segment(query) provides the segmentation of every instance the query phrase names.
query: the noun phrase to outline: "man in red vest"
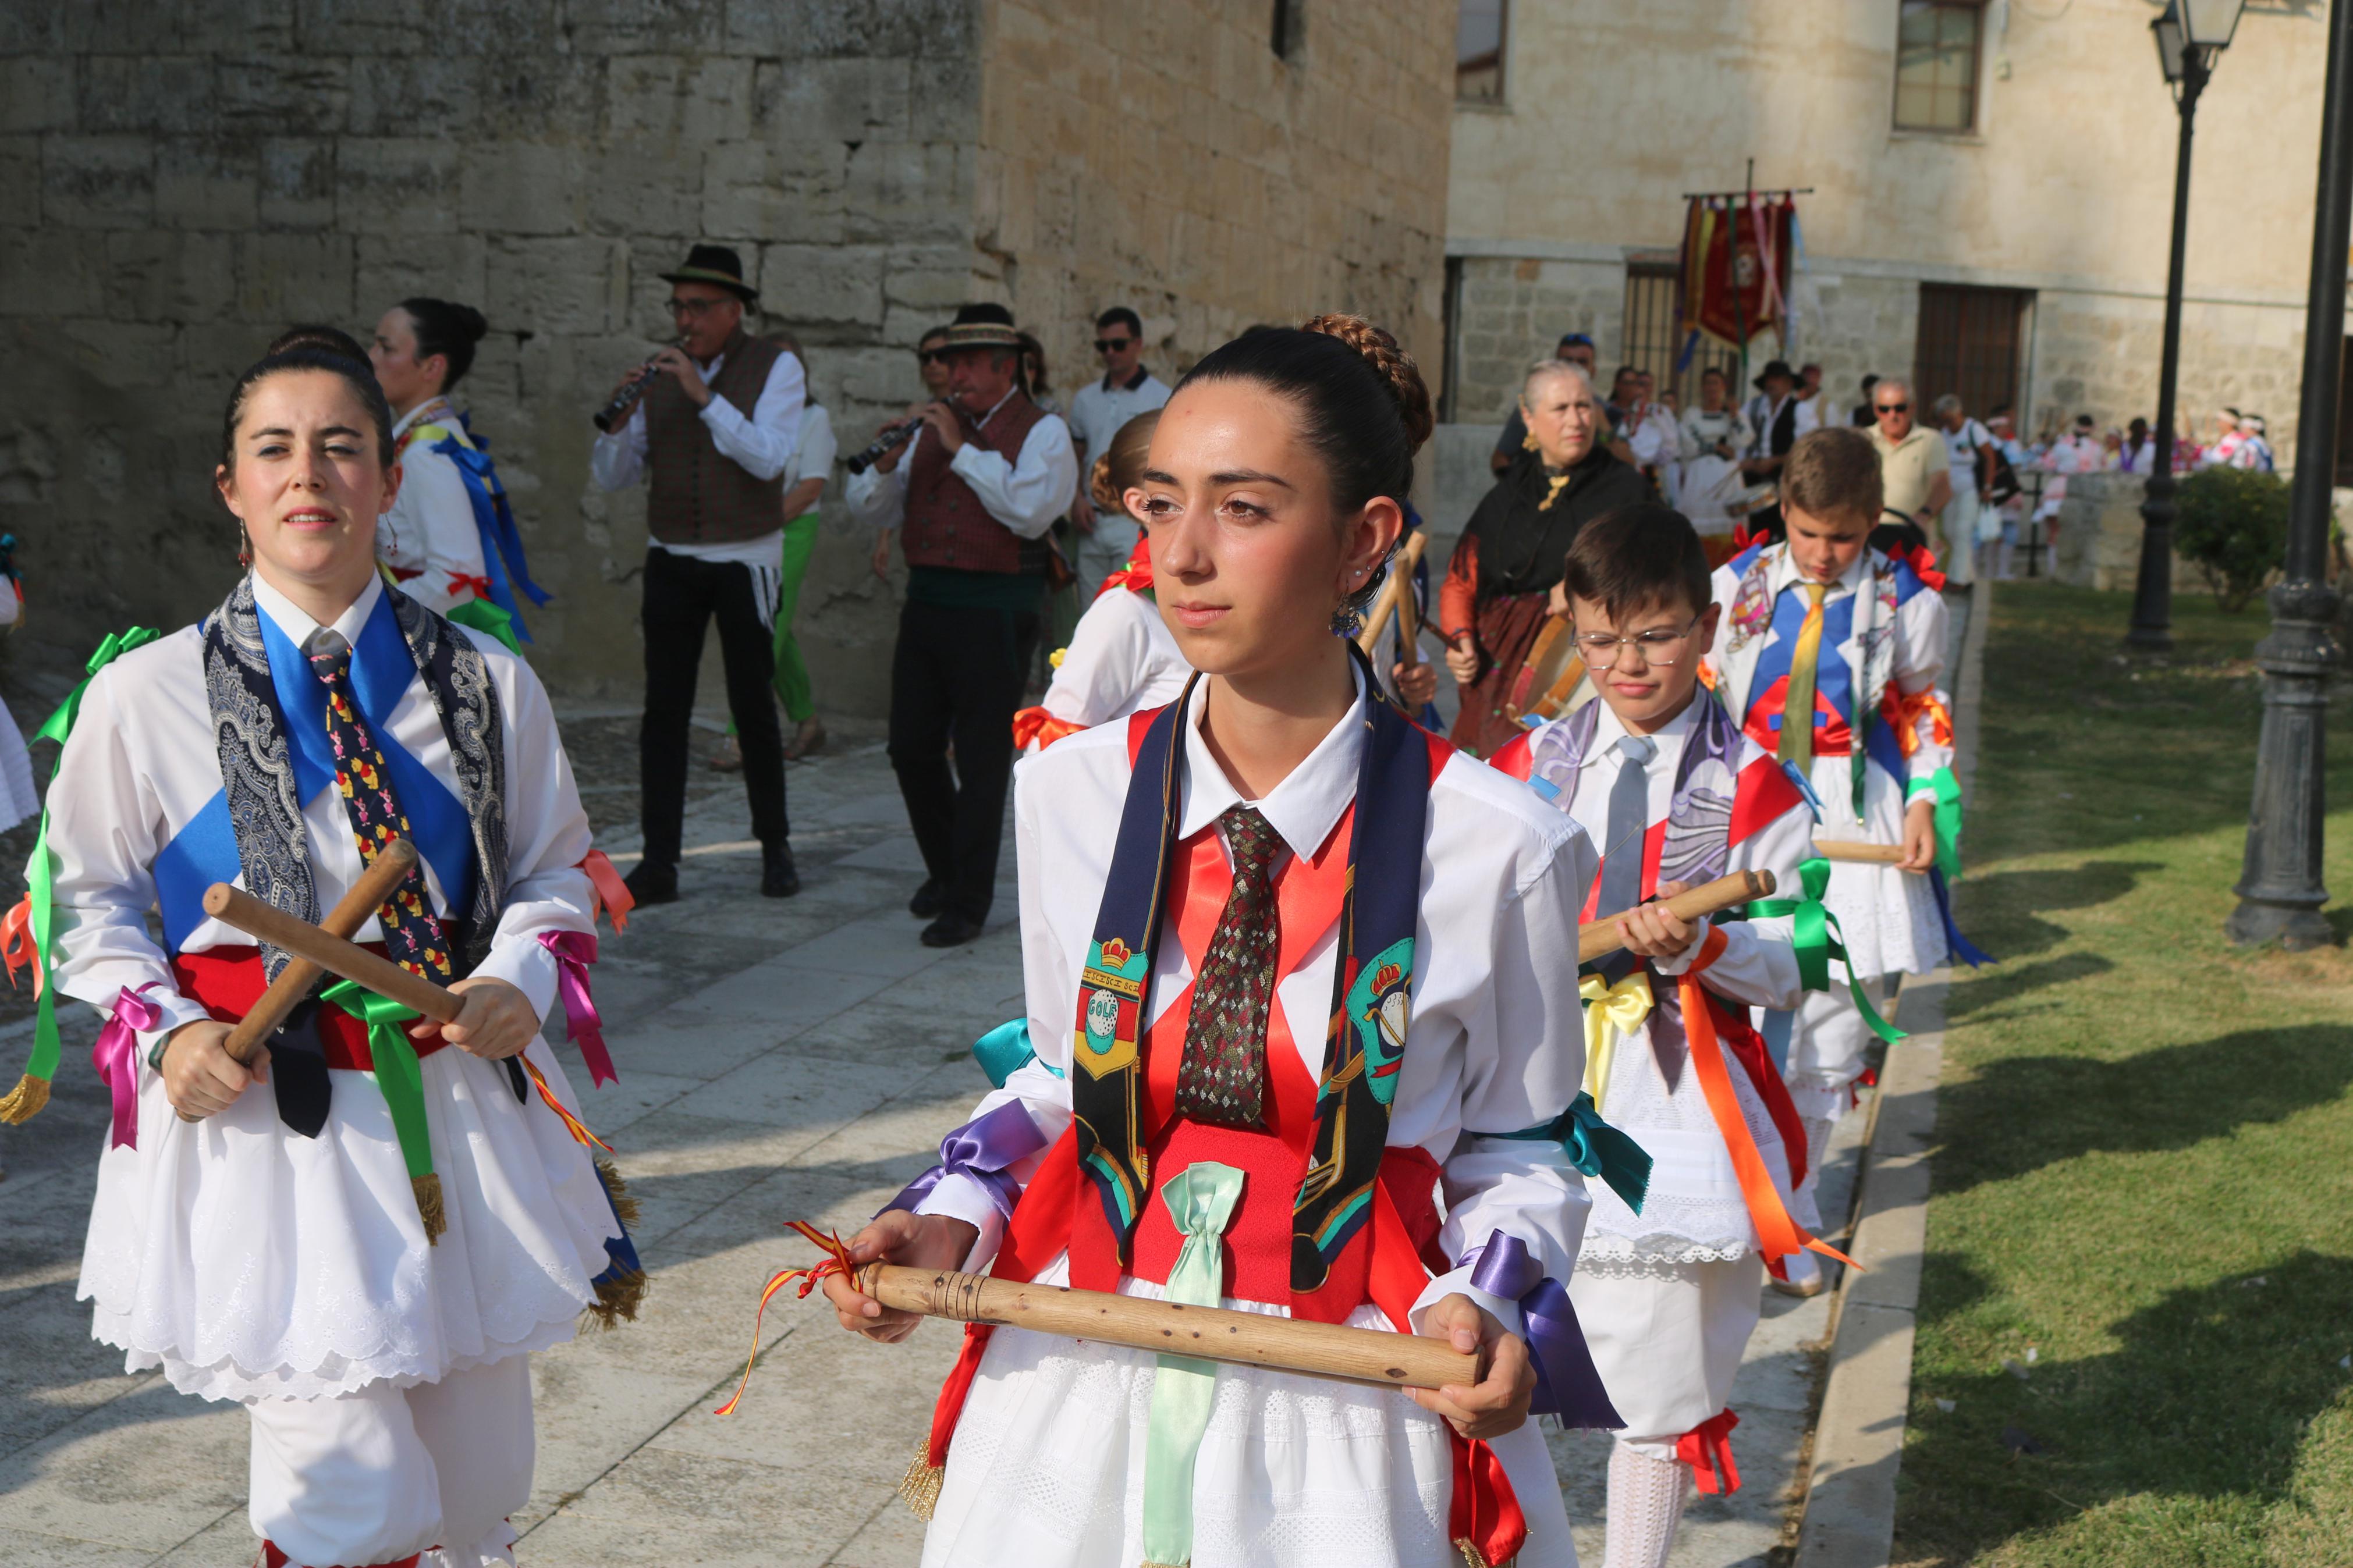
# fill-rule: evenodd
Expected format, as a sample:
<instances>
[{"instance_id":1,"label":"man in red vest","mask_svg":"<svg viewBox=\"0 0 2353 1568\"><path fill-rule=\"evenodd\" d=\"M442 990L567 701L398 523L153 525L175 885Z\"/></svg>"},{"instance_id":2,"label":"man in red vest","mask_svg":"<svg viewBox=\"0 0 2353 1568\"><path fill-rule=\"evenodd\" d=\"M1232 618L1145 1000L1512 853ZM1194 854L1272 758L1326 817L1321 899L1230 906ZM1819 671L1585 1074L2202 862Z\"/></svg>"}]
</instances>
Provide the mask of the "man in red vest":
<instances>
[{"instance_id":1,"label":"man in red vest","mask_svg":"<svg viewBox=\"0 0 2353 1568\"><path fill-rule=\"evenodd\" d=\"M601 489L616 490L649 476L648 530L642 613L647 686L640 740L643 858L627 880L639 906L676 900L691 720L706 627L716 620L730 706L737 722L753 832L763 847L763 895L789 898L801 885L788 846L783 741L769 686L774 673L774 622L781 583L783 472L795 454L807 394L800 359L744 328L744 307L757 301L733 248L697 244L681 268L660 276L671 286L670 312L681 342L651 361L659 370L625 421L597 439L592 451L591 476Z\"/></svg>"},{"instance_id":2,"label":"man in red vest","mask_svg":"<svg viewBox=\"0 0 2353 1568\"><path fill-rule=\"evenodd\" d=\"M892 663L889 751L927 873L909 909L930 921L921 937L929 947L957 946L980 935L992 903L1013 751L1011 723L1039 631L1050 525L1074 492L1078 474L1071 437L1061 417L1040 410L1018 385L1020 346L1010 312L1002 306L977 303L961 309L942 346L950 370L948 398L912 406L905 417L923 421L913 438L849 480L845 496L853 513L871 526L898 530L910 574Z\"/></svg>"}]
</instances>

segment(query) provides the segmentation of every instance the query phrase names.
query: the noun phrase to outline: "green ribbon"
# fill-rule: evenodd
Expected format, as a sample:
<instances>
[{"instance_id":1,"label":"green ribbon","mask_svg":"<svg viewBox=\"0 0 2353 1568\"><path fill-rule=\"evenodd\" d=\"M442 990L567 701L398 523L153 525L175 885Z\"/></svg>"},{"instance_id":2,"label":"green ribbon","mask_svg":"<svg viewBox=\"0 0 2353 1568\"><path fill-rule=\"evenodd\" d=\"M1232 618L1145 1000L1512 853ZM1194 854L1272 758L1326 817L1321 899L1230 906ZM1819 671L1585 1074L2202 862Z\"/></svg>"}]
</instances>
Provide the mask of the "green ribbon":
<instances>
[{"instance_id":1,"label":"green ribbon","mask_svg":"<svg viewBox=\"0 0 2353 1568\"><path fill-rule=\"evenodd\" d=\"M1216 1365L1201 1359L1163 1354L1157 1360L1148 1432L1142 1526L1144 1556L1147 1564L1183 1565L1192 1553L1194 1476L1198 1454L1211 1412ZM1216 1307L1222 1297L1222 1236L1241 1193L1245 1177L1240 1169L1203 1161L1180 1172L1161 1186L1161 1196L1184 1242L1166 1283L1166 1300L1188 1305Z\"/></svg>"},{"instance_id":2,"label":"green ribbon","mask_svg":"<svg viewBox=\"0 0 2353 1568\"><path fill-rule=\"evenodd\" d=\"M445 619L493 637L519 656L522 653L513 627L513 616L502 607L489 600L475 598L453 606L443 615Z\"/></svg>"},{"instance_id":3,"label":"green ribbon","mask_svg":"<svg viewBox=\"0 0 2353 1568\"><path fill-rule=\"evenodd\" d=\"M375 1069L373 1075L385 1097L411 1180L433 1174L434 1167L423 1094L420 1061L402 1025L422 1016L416 1010L340 978L322 991L321 999L338 1007L366 1026Z\"/></svg>"},{"instance_id":4,"label":"green ribbon","mask_svg":"<svg viewBox=\"0 0 2353 1568\"><path fill-rule=\"evenodd\" d=\"M1654 1161L1632 1137L1603 1120L1590 1094L1580 1090L1569 1109L1553 1121L1500 1136L1509 1140L1560 1142L1575 1168L1586 1176L1602 1180L1633 1212L1641 1213Z\"/></svg>"},{"instance_id":5,"label":"green ribbon","mask_svg":"<svg viewBox=\"0 0 2353 1568\"><path fill-rule=\"evenodd\" d=\"M1748 919L1762 919L1789 916L1793 918L1792 941L1804 989L1821 992L1831 988L1830 963L1834 958L1846 968L1852 997L1866 1026L1883 1042L1891 1045L1907 1037L1882 1017L1870 1000L1844 946L1841 927L1821 901L1831 876L1831 862L1818 856L1799 864L1801 898L1753 900L1747 907Z\"/></svg>"},{"instance_id":6,"label":"green ribbon","mask_svg":"<svg viewBox=\"0 0 2353 1568\"><path fill-rule=\"evenodd\" d=\"M1961 790L1953 769L1947 765L1926 778L1914 778L1910 784L1906 800L1933 795L1937 866L1948 883L1959 880L1962 873L1957 844L1963 824L1963 806Z\"/></svg>"},{"instance_id":7,"label":"green ribbon","mask_svg":"<svg viewBox=\"0 0 2353 1568\"><path fill-rule=\"evenodd\" d=\"M35 1044L26 1069L27 1076L46 1080L54 1079L61 1058L61 1041L56 1016L56 970L58 958L54 932L52 860L48 850L49 814L45 806L27 872L31 935L41 964L42 979L37 1007ZM33 739L65 742L76 722L87 689L99 672L121 655L157 640L164 635L154 628L135 626L106 637L86 663L86 676L34 733Z\"/></svg>"}]
</instances>

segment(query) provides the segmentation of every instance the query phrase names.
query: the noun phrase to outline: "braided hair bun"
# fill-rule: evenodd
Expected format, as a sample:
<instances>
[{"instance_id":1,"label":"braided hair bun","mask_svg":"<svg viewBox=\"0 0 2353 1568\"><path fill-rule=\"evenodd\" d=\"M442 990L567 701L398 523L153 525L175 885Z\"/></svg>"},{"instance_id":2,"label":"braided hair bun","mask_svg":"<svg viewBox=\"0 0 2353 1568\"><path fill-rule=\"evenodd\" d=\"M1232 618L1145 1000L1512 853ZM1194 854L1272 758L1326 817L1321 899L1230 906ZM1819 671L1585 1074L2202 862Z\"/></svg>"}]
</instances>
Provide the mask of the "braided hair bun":
<instances>
[{"instance_id":1,"label":"braided hair bun","mask_svg":"<svg viewBox=\"0 0 2353 1568\"><path fill-rule=\"evenodd\" d=\"M1409 439L1415 451L1428 440L1435 426L1434 412L1429 392L1414 358L1400 348L1391 332L1362 317L1345 313L1325 313L1304 322L1301 330L1337 339L1359 354L1378 374L1396 401Z\"/></svg>"}]
</instances>

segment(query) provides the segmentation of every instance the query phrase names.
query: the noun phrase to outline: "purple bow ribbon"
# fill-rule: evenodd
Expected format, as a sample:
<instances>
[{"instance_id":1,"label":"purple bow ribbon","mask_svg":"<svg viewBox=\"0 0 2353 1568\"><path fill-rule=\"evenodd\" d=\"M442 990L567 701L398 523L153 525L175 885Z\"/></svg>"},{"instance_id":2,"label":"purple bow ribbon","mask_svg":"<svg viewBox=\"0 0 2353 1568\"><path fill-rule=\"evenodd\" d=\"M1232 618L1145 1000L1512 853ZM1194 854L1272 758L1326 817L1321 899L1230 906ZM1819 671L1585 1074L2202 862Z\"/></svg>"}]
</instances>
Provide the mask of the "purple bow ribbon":
<instances>
[{"instance_id":1,"label":"purple bow ribbon","mask_svg":"<svg viewBox=\"0 0 2353 1568\"><path fill-rule=\"evenodd\" d=\"M149 982L136 988L123 987L119 993L111 1014L92 1047L91 1065L111 1091L111 1128L110 1147L136 1147L137 1121L136 1033L158 1027L163 1016L161 1008L142 994L161 982Z\"/></svg>"},{"instance_id":2,"label":"purple bow ribbon","mask_svg":"<svg viewBox=\"0 0 2353 1568\"><path fill-rule=\"evenodd\" d=\"M618 1079L601 1031L602 1021L591 997L587 970L597 959L597 940L593 933L565 931L540 932L539 940L559 963L559 993L565 1009L567 1038L576 1045L592 1078L592 1089Z\"/></svg>"},{"instance_id":3,"label":"purple bow ribbon","mask_svg":"<svg viewBox=\"0 0 2353 1568\"><path fill-rule=\"evenodd\" d=\"M1008 1168L1046 1145L1046 1141L1024 1108L1018 1101L1010 1101L946 1134L939 1145L940 1163L916 1178L881 1211L913 1210L944 1177L953 1174L968 1177L987 1190L999 1213L1009 1219L1021 1189Z\"/></svg>"},{"instance_id":4,"label":"purple bow ribbon","mask_svg":"<svg viewBox=\"0 0 2353 1568\"><path fill-rule=\"evenodd\" d=\"M1472 1285L1488 1294L1517 1302L1524 1319L1524 1332L1537 1379L1530 1414L1556 1414L1565 1427L1620 1428L1626 1424L1613 1406L1592 1360L1569 1296L1560 1283L1543 1275L1541 1266L1524 1241L1497 1228L1485 1245L1463 1254L1458 1267L1473 1267Z\"/></svg>"}]
</instances>

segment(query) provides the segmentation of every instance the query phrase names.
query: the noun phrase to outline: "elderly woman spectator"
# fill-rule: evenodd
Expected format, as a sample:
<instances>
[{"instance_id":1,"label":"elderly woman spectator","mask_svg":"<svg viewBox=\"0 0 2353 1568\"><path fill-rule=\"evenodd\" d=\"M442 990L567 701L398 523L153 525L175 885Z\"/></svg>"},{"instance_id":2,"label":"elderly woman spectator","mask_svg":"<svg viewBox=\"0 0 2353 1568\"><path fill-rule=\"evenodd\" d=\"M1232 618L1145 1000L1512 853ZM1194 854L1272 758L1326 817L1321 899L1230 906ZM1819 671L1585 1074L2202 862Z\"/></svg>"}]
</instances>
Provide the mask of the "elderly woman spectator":
<instances>
[{"instance_id":1,"label":"elderly woman spectator","mask_svg":"<svg viewBox=\"0 0 2353 1568\"><path fill-rule=\"evenodd\" d=\"M1461 709L1451 737L1455 743L1482 757L1518 731L1504 708L1546 614L1549 591L1560 578L1567 551L1586 521L1611 510L1649 500L1649 486L1638 471L1609 450L1599 398L1584 369L1569 362L1548 358L1531 364L1525 375L1518 408L1528 432L1523 447L1474 511L1454 549L1440 595L1440 628L1450 648L1445 662L1461 689Z\"/></svg>"}]
</instances>

